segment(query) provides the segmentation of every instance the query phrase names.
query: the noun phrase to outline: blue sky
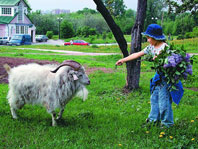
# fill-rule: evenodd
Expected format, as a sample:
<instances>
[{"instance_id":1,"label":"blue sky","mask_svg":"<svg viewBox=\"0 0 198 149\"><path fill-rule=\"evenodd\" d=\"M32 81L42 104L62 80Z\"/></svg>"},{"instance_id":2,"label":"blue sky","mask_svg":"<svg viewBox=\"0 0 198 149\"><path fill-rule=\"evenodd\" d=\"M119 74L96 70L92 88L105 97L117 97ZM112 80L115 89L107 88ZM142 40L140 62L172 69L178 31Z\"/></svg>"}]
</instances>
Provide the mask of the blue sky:
<instances>
[{"instance_id":1,"label":"blue sky","mask_svg":"<svg viewBox=\"0 0 198 149\"><path fill-rule=\"evenodd\" d=\"M79 10L81 10L86 7L88 8L95 9L96 9L96 6L93 0L28 0L29 3L33 11L38 10L50 10L59 8L60 9L68 9L72 12ZM132 9L136 11L137 7L137 1L139 0L124 0L124 2L128 9Z\"/></svg>"}]
</instances>

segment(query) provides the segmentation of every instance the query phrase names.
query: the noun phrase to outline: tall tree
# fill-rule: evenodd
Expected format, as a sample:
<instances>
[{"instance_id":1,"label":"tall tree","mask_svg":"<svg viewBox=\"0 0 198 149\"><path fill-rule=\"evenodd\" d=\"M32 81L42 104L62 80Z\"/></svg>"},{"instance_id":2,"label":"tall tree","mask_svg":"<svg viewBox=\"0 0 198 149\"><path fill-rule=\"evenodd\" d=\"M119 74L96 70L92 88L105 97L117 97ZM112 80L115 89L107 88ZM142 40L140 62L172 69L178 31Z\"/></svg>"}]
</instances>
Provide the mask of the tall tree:
<instances>
[{"instance_id":1,"label":"tall tree","mask_svg":"<svg viewBox=\"0 0 198 149\"><path fill-rule=\"evenodd\" d=\"M198 0L176 0L178 1L172 0L166 0L166 1L168 4L169 8L169 12L174 12L178 14L179 13L183 13L188 11L191 12L192 16L193 14L194 20L195 20L197 25L198 25Z\"/></svg>"},{"instance_id":2,"label":"tall tree","mask_svg":"<svg viewBox=\"0 0 198 149\"><path fill-rule=\"evenodd\" d=\"M147 2L147 6L146 17L144 26L146 27L150 24L159 22L159 20L161 20L160 24L162 25L163 22L164 12L163 10L165 10L167 6L166 4L166 0L148 0Z\"/></svg>"},{"instance_id":3,"label":"tall tree","mask_svg":"<svg viewBox=\"0 0 198 149\"><path fill-rule=\"evenodd\" d=\"M146 12L147 0L138 0L138 4L136 20L135 24L132 29L132 34L131 49L130 53L132 53L137 52L141 50L141 33L143 30L145 16ZM104 18L112 31L115 37L116 41L117 41L122 52L124 57L128 56L129 55L127 49L127 44L122 32L115 22L107 9L101 0L93 0L97 6L97 10L101 13ZM127 83L125 87L126 89L130 91L133 89L139 88L140 67L140 61L134 60L136 61L129 61L126 66L127 68Z\"/></svg>"},{"instance_id":4,"label":"tall tree","mask_svg":"<svg viewBox=\"0 0 198 149\"><path fill-rule=\"evenodd\" d=\"M147 0L138 0L138 4L137 11L136 20L134 25L132 29L131 38L131 45L130 54L141 51L141 42L142 38L141 33L143 31L144 27L144 22L146 14L147 2ZM139 59L127 62L127 80L126 89L131 90L138 88L139 88L140 69L141 62L139 57Z\"/></svg>"},{"instance_id":5,"label":"tall tree","mask_svg":"<svg viewBox=\"0 0 198 149\"><path fill-rule=\"evenodd\" d=\"M129 55L127 49L127 43L121 30L117 24L115 22L107 9L101 0L93 0L97 6L97 10L101 13L108 25L112 31L113 34L115 38L118 43L121 50L124 56L125 57Z\"/></svg>"},{"instance_id":6,"label":"tall tree","mask_svg":"<svg viewBox=\"0 0 198 149\"><path fill-rule=\"evenodd\" d=\"M121 17L125 14L126 10L125 11L126 6L124 5L124 1L122 0L103 0L103 2L106 7L109 11L112 16L117 17Z\"/></svg>"}]
</instances>

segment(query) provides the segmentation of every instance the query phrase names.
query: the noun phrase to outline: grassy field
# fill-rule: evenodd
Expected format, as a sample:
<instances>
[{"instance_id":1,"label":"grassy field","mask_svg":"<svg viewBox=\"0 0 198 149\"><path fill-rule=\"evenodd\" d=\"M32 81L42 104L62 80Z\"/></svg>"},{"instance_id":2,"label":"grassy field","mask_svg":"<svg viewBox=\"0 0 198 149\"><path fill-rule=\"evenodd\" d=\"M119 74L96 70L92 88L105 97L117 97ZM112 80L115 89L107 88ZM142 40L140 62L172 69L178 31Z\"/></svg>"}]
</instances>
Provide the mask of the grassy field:
<instances>
[{"instance_id":1,"label":"grassy field","mask_svg":"<svg viewBox=\"0 0 198 149\"><path fill-rule=\"evenodd\" d=\"M198 92L193 90L198 88L198 59L193 63L193 75L188 81L182 82L186 90L179 106L173 104L174 118L175 124L172 128L166 129L161 129L158 127L152 127L149 129L142 126L150 111L149 79L154 75L154 71L150 70L151 63L143 61L141 67L140 88L128 94L123 94L122 89L125 84L126 71L125 66L121 66L114 70L115 63L122 55L106 56L67 56L45 55L46 52L41 52L29 50L17 50L16 47L5 47L0 49L0 56L17 57L45 60L53 60L61 62L66 59L72 59L90 67L101 67L110 68L114 71L111 73L105 73L101 71L97 71L89 75L92 84L88 86L89 94L88 99L84 102L77 97L67 104L62 120L59 122L57 127L51 127L51 117L43 107L26 105L22 110L18 111L19 120L12 120L6 97L8 90L8 84L0 84L0 148L47 148L52 149L67 148L71 149L78 148L86 149L91 148L105 149L114 148L198 148L198 99ZM108 47L111 51L118 50L113 48ZM90 51L95 50L90 47ZM104 47L103 51L108 51ZM32 52L36 54L27 54Z\"/></svg>"}]
</instances>

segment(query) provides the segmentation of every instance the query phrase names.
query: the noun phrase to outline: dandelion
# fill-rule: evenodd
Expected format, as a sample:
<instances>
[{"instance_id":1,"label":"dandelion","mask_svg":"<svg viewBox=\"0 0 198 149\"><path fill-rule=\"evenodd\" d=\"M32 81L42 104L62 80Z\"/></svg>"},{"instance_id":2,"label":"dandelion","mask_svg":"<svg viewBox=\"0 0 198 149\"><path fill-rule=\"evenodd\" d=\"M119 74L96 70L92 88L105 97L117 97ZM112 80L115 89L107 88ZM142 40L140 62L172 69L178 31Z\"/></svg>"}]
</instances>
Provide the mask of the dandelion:
<instances>
[{"instance_id":1,"label":"dandelion","mask_svg":"<svg viewBox=\"0 0 198 149\"><path fill-rule=\"evenodd\" d=\"M164 135L159 135L159 138L162 138L163 136Z\"/></svg>"},{"instance_id":2,"label":"dandelion","mask_svg":"<svg viewBox=\"0 0 198 149\"><path fill-rule=\"evenodd\" d=\"M191 123L194 123L194 120L191 120Z\"/></svg>"},{"instance_id":3,"label":"dandelion","mask_svg":"<svg viewBox=\"0 0 198 149\"><path fill-rule=\"evenodd\" d=\"M148 132L150 131L146 131L146 134L150 133Z\"/></svg>"},{"instance_id":4,"label":"dandelion","mask_svg":"<svg viewBox=\"0 0 198 149\"><path fill-rule=\"evenodd\" d=\"M170 139L173 139L173 136L169 136Z\"/></svg>"},{"instance_id":5,"label":"dandelion","mask_svg":"<svg viewBox=\"0 0 198 149\"><path fill-rule=\"evenodd\" d=\"M161 132L160 135L165 135L165 132Z\"/></svg>"},{"instance_id":6,"label":"dandelion","mask_svg":"<svg viewBox=\"0 0 198 149\"><path fill-rule=\"evenodd\" d=\"M148 104L152 103L150 102L149 100Z\"/></svg>"},{"instance_id":7,"label":"dandelion","mask_svg":"<svg viewBox=\"0 0 198 149\"><path fill-rule=\"evenodd\" d=\"M190 139L193 141L196 139L194 138Z\"/></svg>"},{"instance_id":8,"label":"dandelion","mask_svg":"<svg viewBox=\"0 0 198 149\"><path fill-rule=\"evenodd\" d=\"M122 144L118 144L118 146L122 146Z\"/></svg>"}]
</instances>

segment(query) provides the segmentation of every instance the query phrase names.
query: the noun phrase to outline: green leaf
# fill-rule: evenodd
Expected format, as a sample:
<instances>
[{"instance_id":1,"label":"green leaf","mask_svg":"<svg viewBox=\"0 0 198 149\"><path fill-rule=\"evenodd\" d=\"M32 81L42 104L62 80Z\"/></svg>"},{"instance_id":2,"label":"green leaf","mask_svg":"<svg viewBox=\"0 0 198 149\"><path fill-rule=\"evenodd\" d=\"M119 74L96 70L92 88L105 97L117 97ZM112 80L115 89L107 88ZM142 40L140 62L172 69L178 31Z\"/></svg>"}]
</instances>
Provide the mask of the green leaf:
<instances>
[{"instance_id":1,"label":"green leaf","mask_svg":"<svg viewBox=\"0 0 198 149\"><path fill-rule=\"evenodd\" d=\"M175 74L177 75L179 75L182 74L178 71L177 70Z\"/></svg>"}]
</instances>

